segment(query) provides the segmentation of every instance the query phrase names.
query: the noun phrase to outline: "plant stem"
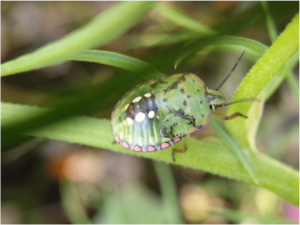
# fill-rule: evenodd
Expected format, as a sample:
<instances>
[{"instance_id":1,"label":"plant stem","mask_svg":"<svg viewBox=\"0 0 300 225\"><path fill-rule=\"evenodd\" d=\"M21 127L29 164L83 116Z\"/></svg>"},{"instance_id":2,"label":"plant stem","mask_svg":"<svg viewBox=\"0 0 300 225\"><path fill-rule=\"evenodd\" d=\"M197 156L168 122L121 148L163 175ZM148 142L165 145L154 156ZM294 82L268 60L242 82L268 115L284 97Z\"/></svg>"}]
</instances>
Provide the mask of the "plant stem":
<instances>
[{"instance_id":1,"label":"plant stem","mask_svg":"<svg viewBox=\"0 0 300 225\"><path fill-rule=\"evenodd\" d=\"M256 63L242 81L236 90L231 101L235 101L240 99L252 97L257 97L264 89L276 74L278 74L281 69L293 56L299 50L299 14L297 14L286 28L272 45ZM248 132L249 128L246 120L236 119L225 123L226 127L238 141L241 147L249 149L250 144L248 140ZM251 105L256 103L246 102L242 104L229 105L227 112L228 115L239 112L247 116L251 106ZM259 121L261 117L257 116L256 120ZM256 124L253 120L252 124ZM261 99L263 102L265 99Z\"/></svg>"}]
</instances>

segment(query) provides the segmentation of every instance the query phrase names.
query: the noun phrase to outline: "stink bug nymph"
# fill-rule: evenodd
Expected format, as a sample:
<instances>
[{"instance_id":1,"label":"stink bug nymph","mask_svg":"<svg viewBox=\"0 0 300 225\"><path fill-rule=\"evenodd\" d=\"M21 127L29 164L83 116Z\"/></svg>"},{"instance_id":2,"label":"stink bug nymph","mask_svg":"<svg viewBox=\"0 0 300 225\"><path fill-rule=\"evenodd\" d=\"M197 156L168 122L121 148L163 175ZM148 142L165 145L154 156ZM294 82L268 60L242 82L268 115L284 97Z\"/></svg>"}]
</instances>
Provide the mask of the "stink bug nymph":
<instances>
[{"instance_id":1,"label":"stink bug nymph","mask_svg":"<svg viewBox=\"0 0 300 225\"><path fill-rule=\"evenodd\" d=\"M121 100L117 103L111 116L112 131L115 141L125 148L140 152L151 152L167 148L182 140L185 136L203 128L207 125L214 111L218 107L223 107L233 103L250 100L251 99L244 99L236 102L226 103L224 96L219 90L234 70L244 53L243 52L227 76L216 89L209 89L202 80L194 74L190 73L177 74L148 81L136 86L133 90L126 93ZM239 116L246 118L246 116L237 112L229 116L223 116L223 119L229 120ZM185 152L186 148L182 150L172 150L172 156L174 161L173 153L176 151Z\"/></svg>"}]
</instances>

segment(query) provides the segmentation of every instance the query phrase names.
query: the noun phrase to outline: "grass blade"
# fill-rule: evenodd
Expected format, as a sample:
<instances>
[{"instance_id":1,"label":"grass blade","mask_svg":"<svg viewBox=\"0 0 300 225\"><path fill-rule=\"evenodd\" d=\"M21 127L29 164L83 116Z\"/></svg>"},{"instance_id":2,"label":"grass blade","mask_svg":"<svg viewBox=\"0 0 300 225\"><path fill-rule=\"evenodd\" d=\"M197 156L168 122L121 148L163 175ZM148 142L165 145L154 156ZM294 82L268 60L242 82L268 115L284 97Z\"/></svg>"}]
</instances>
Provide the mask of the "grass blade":
<instances>
[{"instance_id":1,"label":"grass blade","mask_svg":"<svg viewBox=\"0 0 300 225\"><path fill-rule=\"evenodd\" d=\"M162 195L162 202L164 210L165 219L165 223L182 224L183 222L181 217L181 213L178 199L177 194L176 186L172 172L169 166L164 163L154 161L154 168L159 181L160 188Z\"/></svg>"},{"instance_id":2,"label":"grass blade","mask_svg":"<svg viewBox=\"0 0 300 225\"><path fill-rule=\"evenodd\" d=\"M161 34L139 34L135 35L135 34L126 35L125 40L127 44L128 45L124 48L127 49L131 49L145 47L161 46L165 45L174 44L184 41L194 39L198 39L204 37L204 35L197 33L191 33L193 34L187 33L179 33L173 34L167 33L163 33Z\"/></svg>"},{"instance_id":3,"label":"grass blade","mask_svg":"<svg viewBox=\"0 0 300 225\"><path fill-rule=\"evenodd\" d=\"M84 26L76 30L62 38L43 47L33 52L17 58L1 65L1 76L5 76L30 70L52 65L60 63L66 60L66 58L83 50L103 45L107 43L118 36L130 27L138 22L141 18L145 16L146 12L150 9L150 5L155 4L152 2L133 1L135 2L121 2L117 3L107 10L101 13Z\"/></svg>"},{"instance_id":4,"label":"grass blade","mask_svg":"<svg viewBox=\"0 0 300 225\"><path fill-rule=\"evenodd\" d=\"M277 31L276 26L268 9L268 6L266 1L262 1L260 2L265 13L266 17L266 23L271 41L274 42L278 36L278 32Z\"/></svg>"},{"instance_id":5,"label":"grass blade","mask_svg":"<svg viewBox=\"0 0 300 225\"><path fill-rule=\"evenodd\" d=\"M241 37L227 36L216 36L218 37L213 37L199 41L194 43L184 50L183 50L182 54L178 57L175 63L175 67L176 69L179 64L179 63L192 54L204 48L209 46L222 45L234 45L241 46L247 49L251 50L255 52L259 55L261 55L267 50L266 46L257 41Z\"/></svg>"},{"instance_id":6,"label":"grass blade","mask_svg":"<svg viewBox=\"0 0 300 225\"><path fill-rule=\"evenodd\" d=\"M210 127L212 127L216 133L220 136L222 140L226 142L230 149L236 156L249 174L255 183L257 183L258 182L255 175L250 163L249 162L247 159L247 158L243 153L242 149L240 148L235 140L232 136L221 123L221 122L214 118L211 118L211 119L209 122Z\"/></svg>"},{"instance_id":7,"label":"grass blade","mask_svg":"<svg viewBox=\"0 0 300 225\"><path fill-rule=\"evenodd\" d=\"M129 71L134 72L147 71L147 74L146 74L141 75L147 79L151 79L154 77L159 77L166 76L152 67L152 66L145 62L141 60L131 57L117 53L107 51L93 50L86 50L70 57L68 58L71 60L82 61L98 63L112 66L128 70Z\"/></svg>"},{"instance_id":8,"label":"grass blade","mask_svg":"<svg viewBox=\"0 0 300 225\"><path fill-rule=\"evenodd\" d=\"M286 80L288 84L290 89L293 94L298 105L299 107L299 89L297 85L298 82L297 81L293 73L291 72L290 72L287 77ZM298 55L299 57L299 54Z\"/></svg>"},{"instance_id":9,"label":"grass blade","mask_svg":"<svg viewBox=\"0 0 300 225\"><path fill-rule=\"evenodd\" d=\"M157 11L170 20L178 25L186 28L193 31L198 32L209 35L216 34L217 32L210 28L200 23L193 20L182 13L165 5L161 3L161 4L155 6L155 10Z\"/></svg>"},{"instance_id":10,"label":"grass blade","mask_svg":"<svg viewBox=\"0 0 300 225\"><path fill-rule=\"evenodd\" d=\"M60 194L62 199L62 201L65 211L68 216L68 217L73 224L90 224L91 222L83 206L75 184L72 183L66 180L61 179L59 183Z\"/></svg>"}]
</instances>

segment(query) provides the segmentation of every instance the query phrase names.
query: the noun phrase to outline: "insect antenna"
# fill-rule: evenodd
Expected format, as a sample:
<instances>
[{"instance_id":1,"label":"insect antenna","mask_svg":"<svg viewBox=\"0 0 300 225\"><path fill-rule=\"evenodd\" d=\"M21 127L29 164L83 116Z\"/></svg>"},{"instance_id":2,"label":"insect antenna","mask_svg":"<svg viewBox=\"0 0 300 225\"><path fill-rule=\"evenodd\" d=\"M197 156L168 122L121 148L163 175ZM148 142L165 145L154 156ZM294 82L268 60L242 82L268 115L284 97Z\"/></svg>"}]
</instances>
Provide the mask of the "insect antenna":
<instances>
[{"instance_id":1,"label":"insect antenna","mask_svg":"<svg viewBox=\"0 0 300 225\"><path fill-rule=\"evenodd\" d=\"M243 56L245 52L244 50L238 59L233 67L229 73L225 78L215 90L219 90L221 87L226 81L230 76L235 69L237 65Z\"/></svg>"},{"instance_id":2,"label":"insect antenna","mask_svg":"<svg viewBox=\"0 0 300 225\"><path fill-rule=\"evenodd\" d=\"M235 101L223 104L217 105L219 107L223 107L233 104L240 103L240 102L255 101L260 102L260 99L254 98L246 98L242 99Z\"/></svg>"}]
</instances>

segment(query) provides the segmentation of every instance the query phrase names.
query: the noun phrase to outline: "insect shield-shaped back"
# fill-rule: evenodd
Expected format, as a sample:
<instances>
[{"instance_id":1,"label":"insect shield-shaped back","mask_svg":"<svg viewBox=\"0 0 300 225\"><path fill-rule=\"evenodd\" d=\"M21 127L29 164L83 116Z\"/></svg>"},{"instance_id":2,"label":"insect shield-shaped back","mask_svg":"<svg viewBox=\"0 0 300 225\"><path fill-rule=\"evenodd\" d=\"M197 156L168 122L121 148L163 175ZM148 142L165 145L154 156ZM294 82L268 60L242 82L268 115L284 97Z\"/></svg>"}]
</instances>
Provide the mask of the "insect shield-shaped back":
<instances>
[{"instance_id":1,"label":"insect shield-shaped back","mask_svg":"<svg viewBox=\"0 0 300 225\"><path fill-rule=\"evenodd\" d=\"M222 107L239 102L257 100L253 98L244 99L229 103L225 103L225 99L223 95L219 90L231 74L244 54L244 51L229 73L221 83L217 89L213 90L206 87L204 82L200 78L195 75L190 73L182 74L176 74L171 76L149 81L137 86L129 92L128 91L117 104L112 114L111 122L115 141L120 144L125 148L140 151L149 152L164 149L173 145L179 141L186 135L203 128L207 125L212 115L212 111L218 107ZM229 120L238 116L246 118L248 117L237 112L229 116L223 116L223 119ZM186 148L182 150L172 149L172 157L174 162L173 152L185 152Z\"/></svg>"},{"instance_id":2,"label":"insect shield-shaped back","mask_svg":"<svg viewBox=\"0 0 300 225\"><path fill-rule=\"evenodd\" d=\"M202 128L206 126L212 115L208 102L205 99L205 85L203 81L194 74L176 74L169 77L149 81L128 92L116 106L112 114L112 121L113 133L116 142L120 143L123 147L137 151L154 151L166 148L180 141L184 136Z\"/></svg>"}]
</instances>

